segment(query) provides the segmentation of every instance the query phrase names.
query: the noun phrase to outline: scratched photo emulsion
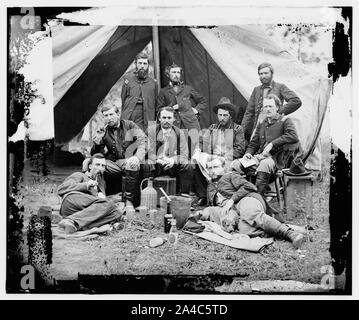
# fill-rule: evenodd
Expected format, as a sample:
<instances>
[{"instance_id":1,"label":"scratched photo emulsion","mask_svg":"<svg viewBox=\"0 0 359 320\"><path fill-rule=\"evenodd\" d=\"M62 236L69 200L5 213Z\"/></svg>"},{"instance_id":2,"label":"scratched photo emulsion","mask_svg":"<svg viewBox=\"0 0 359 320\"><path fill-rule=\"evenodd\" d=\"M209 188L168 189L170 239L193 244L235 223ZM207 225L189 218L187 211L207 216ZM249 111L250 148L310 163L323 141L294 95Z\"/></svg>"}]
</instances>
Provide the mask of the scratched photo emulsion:
<instances>
[{"instance_id":1,"label":"scratched photo emulsion","mask_svg":"<svg viewBox=\"0 0 359 320\"><path fill-rule=\"evenodd\" d=\"M352 7L285 8L253 7L217 8L218 23L207 22L200 17L215 13L208 8L184 7L177 11L167 7L135 6L130 10L120 6L114 7L26 7L8 7L7 110L7 243L6 293L173 294L303 294L318 295L351 294L351 83ZM170 311L160 307L151 309L140 304L131 310L132 314L166 314ZM215 309L208 307L195 312L226 313L223 305ZM190 313L179 305L170 312Z\"/></svg>"}]
</instances>

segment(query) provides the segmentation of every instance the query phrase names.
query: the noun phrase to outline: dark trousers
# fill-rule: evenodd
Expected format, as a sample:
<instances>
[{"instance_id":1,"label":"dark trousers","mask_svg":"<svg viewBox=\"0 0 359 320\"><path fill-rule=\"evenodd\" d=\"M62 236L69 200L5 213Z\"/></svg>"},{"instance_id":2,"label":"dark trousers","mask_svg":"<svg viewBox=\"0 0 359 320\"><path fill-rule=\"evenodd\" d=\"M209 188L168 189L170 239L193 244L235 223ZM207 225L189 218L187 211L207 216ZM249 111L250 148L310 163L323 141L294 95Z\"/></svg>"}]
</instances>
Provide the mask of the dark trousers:
<instances>
[{"instance_id":1,"label":"dark trousers","mask_svg":"<svg viewBox=\"0 0 359 320\"><path fill-rule=\"evenodd\" d=\"M207 198L207 187L208 183L206 179L203 175L198 165L195 165L194 172L194 186L195 192L199 198Z\"/></svg>"},{"instance_id":2,"label":"dark trousers","mask_svg":"<svg viewBox=\"0 0 359 320\"><path fill-rule=\"evenodd\" d=\"M64 217L73 220L78 227L78 230L87 230L96 227L98 227L116 220L120 220L122 213L117 208L115 204L105 199L101 199L95 196L83 193L74 193L65 197L61 205L60 214Z\"/></svg>"},{"instance_id":3,"label":"dark trousers","mask_svg":"<svg viewBox=\"0 0 359 320\"><path fill-rule=\"evenodd\" d=\"M117 183L117 190L122 190L124 198L132 202L135 206L139 206L139 178L140 168L136 168L135 170L128 170L125 165L126 159L120 159L115 162L110 160L106 160L106 166L105 177L106 183L113 185ZM122 180L122 186L120 185Z\"/></svg>"},{"instance_id":4,"label":"dark trousers","mask_svg":"<svg viewBox=\"0 0 359 320\"><path fill-rule=\"evenodd\" d=\"M172 177L176 177L176 181L178 193L182 193L189 194L190 192L192 180L192 168L190 164L177 164L173 165L173 167L167 170L164 170L164 167L159 164L155 164L155 176L160 176L167 175Z\"/></svg>"}]
</instances>

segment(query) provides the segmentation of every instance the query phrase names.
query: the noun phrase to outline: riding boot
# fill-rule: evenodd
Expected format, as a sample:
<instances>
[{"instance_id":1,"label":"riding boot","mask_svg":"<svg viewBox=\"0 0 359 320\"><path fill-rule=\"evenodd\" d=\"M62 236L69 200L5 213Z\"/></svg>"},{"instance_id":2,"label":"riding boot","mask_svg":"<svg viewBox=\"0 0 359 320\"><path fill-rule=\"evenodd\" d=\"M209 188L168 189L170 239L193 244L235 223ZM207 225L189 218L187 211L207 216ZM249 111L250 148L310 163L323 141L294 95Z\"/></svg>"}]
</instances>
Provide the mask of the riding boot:
<instances>
[{"instance_id":1,"label":"riding boot","mask_svg":"<svg viewBox=\"0 0 359 320\"><path fill-rule=\"evenodd\" d=\"M256 178L256 182L257 192L263 195L264 195L267 186L269 182L270 177L270 173L259 171L257 174Z\"/></svg>"},{"instance_id":2,"label":"riding boot","mask_svg":"<svg viewBox=\"0 0 359 320\"><path fill-rule=\"evenodd\" d=\"M190 194L191 187L193 180L193 176L192 171L189 165L185 165L181 167L178 173L179 183L179 193Z\"/></svg>"},{"instance_id":3,"label":"riding boot","mask_svg":"<svg viewBox=\"0 0 359 320\"><path fill-rule=\"evenodd\" d=\"M296 249L300 248L304 240L304 236L302 234L295 231L286 225L281 223L275 219L267 215L264 215L263 218L264 219L263 224L263 228L265 232L269 235L271 235L288 241L291 242Z\"/></svg>"},{"instance_id":4,"label":"riding boot","mask_svg":"<svg viewBox=\"0 0 359 320\"><path fill-rule=\"evenodd\" d=\"M124 182L124 191L123 195L125 200L130 202L136 207L140 204L139 183L139 171L133 171L127 170L125 171Z\"/></svg>"}]
</instances>

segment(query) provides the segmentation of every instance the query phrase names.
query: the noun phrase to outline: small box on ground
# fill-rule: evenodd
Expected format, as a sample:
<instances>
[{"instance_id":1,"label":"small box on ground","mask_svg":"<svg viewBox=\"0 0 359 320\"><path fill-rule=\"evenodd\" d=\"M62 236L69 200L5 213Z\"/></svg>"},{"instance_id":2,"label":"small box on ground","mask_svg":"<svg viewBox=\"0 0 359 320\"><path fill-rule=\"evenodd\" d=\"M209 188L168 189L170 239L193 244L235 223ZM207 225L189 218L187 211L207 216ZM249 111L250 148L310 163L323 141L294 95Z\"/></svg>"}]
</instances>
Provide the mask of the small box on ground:
<instances>
[{"instance_id":1,"label":"small box on ground","mask_svg":"<svg viewBox=\"0 0 359 320\"><path fill-rule=\"evenodd\" d=\"M313 186L314 178L312 174L307 175L303 176L295 176L284 174L285 191L286 203L286 220L300 220L303 224L307 218L312 218L313 212Z\"/></svg>"}]
</instances>

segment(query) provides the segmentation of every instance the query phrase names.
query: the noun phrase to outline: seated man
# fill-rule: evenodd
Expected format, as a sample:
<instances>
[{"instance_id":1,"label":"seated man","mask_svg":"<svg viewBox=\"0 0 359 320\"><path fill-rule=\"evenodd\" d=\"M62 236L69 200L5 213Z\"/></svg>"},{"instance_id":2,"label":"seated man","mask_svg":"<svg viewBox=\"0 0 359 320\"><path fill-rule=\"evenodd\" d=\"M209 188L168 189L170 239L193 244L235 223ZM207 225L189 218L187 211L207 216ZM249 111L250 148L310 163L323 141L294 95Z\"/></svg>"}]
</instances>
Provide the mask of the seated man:
<instances>
[{"instance_id":1,"label":"seated man","mask_svg":"<svg viewBox=\"0 0 359 320\"><path fill-rule=\"evenodd\" d=\"M91 150L91 154L98 153L105 154L106 160L105 180L110 179L120 181L122 176L124 176L124 182L123 199L126 200L126 205L139 205L139 179L140 163L145 159L146 144L147 138L143 131L132 121L128 120L120 120L117 108L112 106L103 106L101 110L106 124L105 129L99 130L94 137L94 145Z\"/></svg>"},{"instance_id":2,"label":"seated man","mask_svg":"<svg viewBox=\"0 0 359 320\"><path fill-rule=\"evenodd\" d=\"M103 177L106 164L106 160L102 154L94 154L90 159L88 169L85 173L80 172L76 172L70 175L58 188L58 194L63 198L61 203L60 214L64 219L60 221L59 226L65 229L65 234L73 233L79 230L86 230L106 224L120 219L122 214L114 203L110 202L106 199L105 188L105 183Z\"/></svg>"},{"instance_id":3,"label":"seated man","mask_svg":"<svg viewBox=\"0 0 359 320\"><path fill-rule=\"evenodd\" d=\"M245 142L243 130L241 126L233 122L233 118L235 113L235 108L228 98L222 97L217 105L212 110L217 114L218 122L217 124L212 124L204 133L202 141L200 141L199 148L195 150L193 157L197 163L195 170L195 181L197 194L199 198L196 204L201 206L207 204L207 197L206 193L207 183L209 179L208 173L205 166L206 162L212 160L217 157L222 157L226 162L227 168L234 159L242 158L245 150Z\"/></svg>"},{"instance_id":4,"label":"seated man","mask_svg":"<svg viewBox=\"0 0 359 320\"><path fill-rule=\"evenodd\" d=\"M277 169L282 169L288 166L291 159L295 152L299 150L299 141L294 124L290 118L284 118L278 113L281 103L278 97L273 94L269 94L263 101L263 108L265 119L257 127L254 135L247 147L246 152L243 159L234 160L231 165L232 169L246 172L251 171L256 171L256 185L259 193L264 194L269 182L270 176L275 173ZM249 161L253 161L253 165L247 167L243 164ZM286 148L291 144L293 148Z\"/></svg>"},{"instance_id":5,"label":"seated man","mask_svg":"<svg viewBox=\"0 0 359 320\"><path fill-rule=\"evenodd\" d=\"M238 172L230 172L226 173L224 168L225 162L221 159L215 159L207 164L208 169L212 178L212 182L208 184L208 192L210 207L205 208L201 213L201 220L207 220L209 219L215 222L219 220L223 229L228 232L233 231L238 227L239 233L246 234L251 237L260 236L265 234L281 238L289 241L293 243L294 247L299 248L304 240L303 235L293 230L286 225L266 214L268 208L267 204L261 195L257 192L257 188L253 184L249 182ZM232 212L236 211L237 215Z\"/></svg>"},{"instance_id":6,"label":"seated man","mask_svg":"<svg viewBox=\"0 0 359 320\"><path fill-rule=\"evenodd\" d=\"M172 124L175 122L175 110L171 107L163 107L159 113L159 118L160 124L149 126L148 130L149 146L150 144L148 157L149 162L153 164L155 168L155 176L168 175L177 178L178 193L184 193L189 194L191 183L191 176L192 174L191 167L188 160L188 146L186 137L182 130Z\"/></svg>"}]
</instances>

